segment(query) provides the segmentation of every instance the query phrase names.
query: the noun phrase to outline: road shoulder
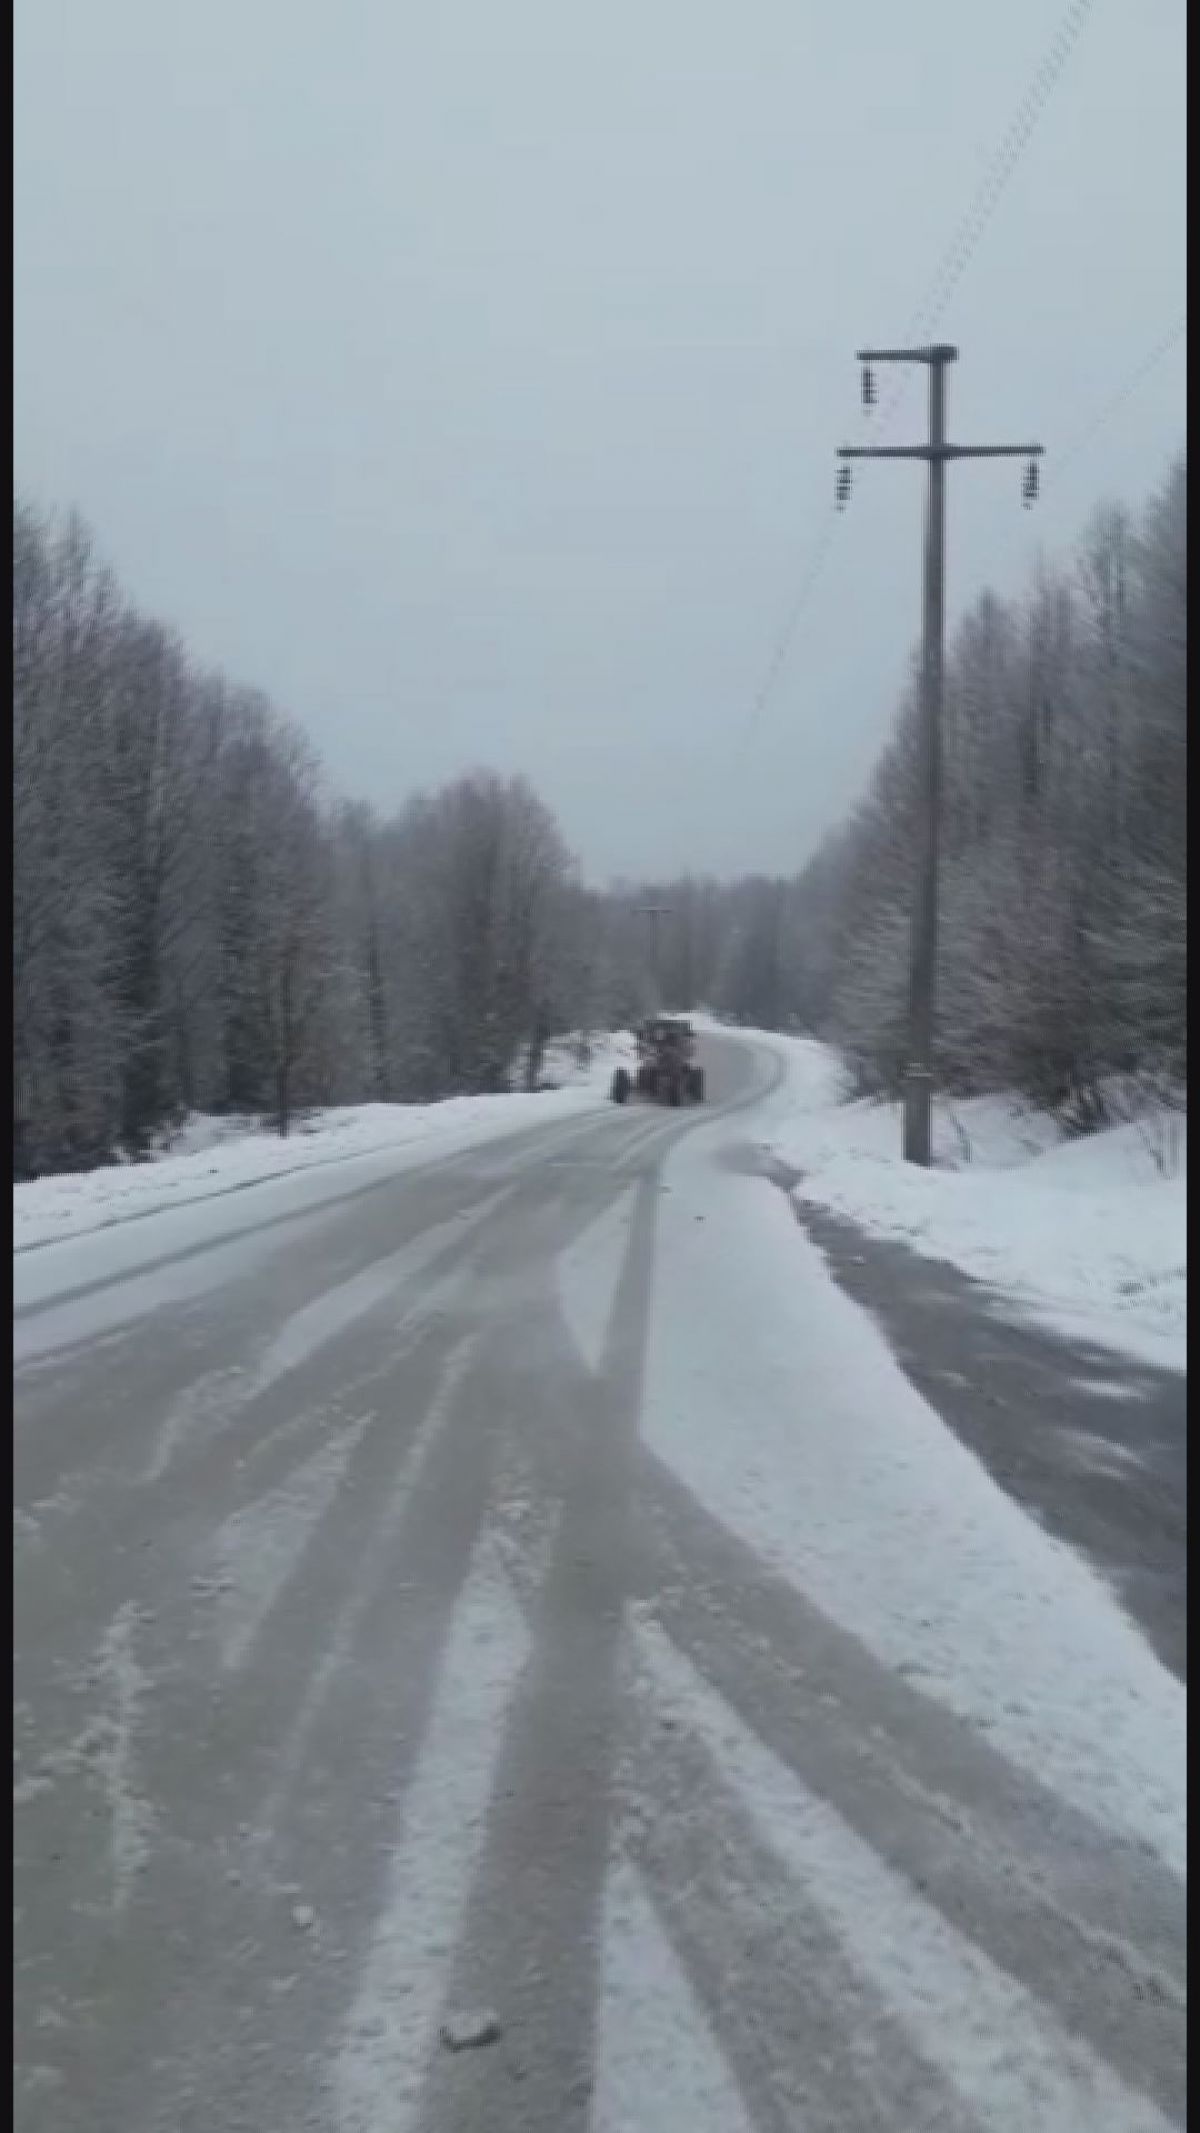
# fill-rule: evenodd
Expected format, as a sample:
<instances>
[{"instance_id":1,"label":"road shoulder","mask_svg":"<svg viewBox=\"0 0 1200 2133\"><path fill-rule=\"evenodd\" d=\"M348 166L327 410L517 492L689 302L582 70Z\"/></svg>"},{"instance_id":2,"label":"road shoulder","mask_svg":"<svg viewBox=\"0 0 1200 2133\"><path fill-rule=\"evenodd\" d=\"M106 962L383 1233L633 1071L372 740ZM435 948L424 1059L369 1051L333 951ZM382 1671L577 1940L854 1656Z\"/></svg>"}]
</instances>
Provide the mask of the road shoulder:
<instances>
[{"instance_id":1,"label":"road shoulder","mask_svg":"<svg viewBox=\"0 0 1200 2133\"><path fill-rule=\"evenodd\" d=\"M929 1259L894 1241L879 1239L792 1191L788 1195L798 1223L821 1252L838 1286L874 1318L909 1381L1002 1488L1055 1537L1080 1550L1115 1593L1167 1668L1187 1682L1186 1580L1187 1378L1021 1321L1002 1297L946 1262Z\"/></svg>"}]
</instances>

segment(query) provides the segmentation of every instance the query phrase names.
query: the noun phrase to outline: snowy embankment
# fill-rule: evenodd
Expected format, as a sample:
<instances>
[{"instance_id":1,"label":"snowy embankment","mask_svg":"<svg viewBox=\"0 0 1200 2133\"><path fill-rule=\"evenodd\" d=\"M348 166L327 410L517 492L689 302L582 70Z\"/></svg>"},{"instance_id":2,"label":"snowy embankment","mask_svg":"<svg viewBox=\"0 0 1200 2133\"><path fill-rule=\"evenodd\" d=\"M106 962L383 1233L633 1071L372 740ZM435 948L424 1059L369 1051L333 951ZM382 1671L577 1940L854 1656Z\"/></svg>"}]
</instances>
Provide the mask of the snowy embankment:
<instances>
[{"instance_id":1,"label":"snowy embankment","mask_svg":"<svg viewBox=\"0 0 1200 2133\"><path fill-rule=\"evenodd\" d=\"M285 1139L255 1118L192 1117L172 1138L169 1146L149 1159L76 1174L49 1176L13 1187L13 1243L17 1253L153 1214L221 1197L259 1184L363 1157L437 1158L536 1125L553 1123L591 1109L606 1097L614 1064L632 1057L632 1038L620 1033L593 1039L590 1059L582 1064L567 1043L549 1050L542 1075L548 1085L537 1093L460 1097L427 1104L374 1103L305 1113Z\"/></svg>"},{"instance_id":2,"label":"snowy embankment","mask_svg":"<svg viewBox=\"0 0 1200 2133\"><path fill-rule=\"evenodd\" d=\"M830 1281L820 1252L799 1230L780 1196L728 1164L720 1130L685 1137L669 1157L659 1219L642 1422L644 1441L706 1508L814 1607L813 1655L798 1654L797 1667L817 1667L832 1622L912 1691L911 1726L917 1735L938 1703L964 1720L1005 1763L1025 1771L1091 1819L1148 1845L1178 1874L1186 1874L1186 1690L1168 1673L1091 1569L1015 1504L912 1386L870 1317ZM770 1103L775 1144L796 1149L786 1124L807 1086L811 1110L798 1115L813 1147L825 1116L832 1180L838 1160L831 1063L817 1048L788 1045L794 1078ZM825 1699L834 1707L872 1697L870 1669L854 1658ZM887 1203L862 1186L851 1208L874 1225ZM882 1172L893 1160L881 1151L873 1159ZM923 1248L935 1249L932 1218Z\"/></svg>"},{"instance_id":3,"label":"snowy embankment","mask_svg":"<svg viewBox=\"0 0 1200 2133\"><path fill-rule=\"evenodd\" d=\"M796 1195L928 1257L950 1262L1051 1327L1167 1368L1186 1369L1186 1114L1164 1113L1068 1140L1054 1122L1014 1097L992 1096L937 1107L934 1167L928 1172L901 1160L901 1116L896 1105L844 1101L845 1076L831 1048L807 1039L764 1037L786 1059L787 1077L762 1124L761 1139L781 1165L798 1175Z\"/></svg>"}]
</instances>

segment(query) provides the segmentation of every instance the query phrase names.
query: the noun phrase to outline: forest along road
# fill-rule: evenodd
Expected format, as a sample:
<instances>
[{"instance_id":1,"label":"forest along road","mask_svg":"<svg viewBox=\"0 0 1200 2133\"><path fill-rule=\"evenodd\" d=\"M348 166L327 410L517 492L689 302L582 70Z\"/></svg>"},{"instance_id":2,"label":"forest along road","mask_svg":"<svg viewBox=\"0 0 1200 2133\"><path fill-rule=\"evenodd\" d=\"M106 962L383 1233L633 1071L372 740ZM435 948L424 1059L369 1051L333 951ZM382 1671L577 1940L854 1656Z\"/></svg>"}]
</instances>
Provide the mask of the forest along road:
<instances>
[{"instance_id":1,"label":"forest along road","mask_svg":"<svg viewBox=\"0 0 1200 2133\"><path fill-rule=\"evenodd\" d=\"M312 1188L276 1183L16 1260L16 2125L49 2133L508 2133L878 2133L1157 2128L1184 2124L1184 1694L1091 1571L1008 1500L902 1376L872 1320L837 1289L754 1158L779 1072L769 1047L711 1039L703 1113L607 1107L415 1168L357 1160Z\"/></svg>"}]
</instances>

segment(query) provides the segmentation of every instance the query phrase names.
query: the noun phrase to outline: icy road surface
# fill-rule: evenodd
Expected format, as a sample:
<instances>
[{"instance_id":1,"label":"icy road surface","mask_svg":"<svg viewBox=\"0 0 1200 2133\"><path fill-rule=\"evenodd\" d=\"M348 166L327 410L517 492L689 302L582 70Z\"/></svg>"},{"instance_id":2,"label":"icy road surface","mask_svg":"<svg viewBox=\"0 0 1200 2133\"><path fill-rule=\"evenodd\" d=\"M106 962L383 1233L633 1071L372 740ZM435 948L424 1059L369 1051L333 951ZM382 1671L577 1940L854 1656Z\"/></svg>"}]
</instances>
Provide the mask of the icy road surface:
<instances>
[{"instance_id":1,"label":"icy road surface","mask_svg":"<svg viewBox=\"0 0 1200 2133\"><path fill-rule=\"evenodd\" d=\"M769 1046L710 1038L704 1113L596 1107L404 1169L377 1154L21 1255L16 1284L16 2120L20 2133L353 2133L1138 2133L1184 2123L1184 1693L1090 1569L1018 1510L925 1404L751 1159L781 1068Z\"/></svg>"}]
</instances>

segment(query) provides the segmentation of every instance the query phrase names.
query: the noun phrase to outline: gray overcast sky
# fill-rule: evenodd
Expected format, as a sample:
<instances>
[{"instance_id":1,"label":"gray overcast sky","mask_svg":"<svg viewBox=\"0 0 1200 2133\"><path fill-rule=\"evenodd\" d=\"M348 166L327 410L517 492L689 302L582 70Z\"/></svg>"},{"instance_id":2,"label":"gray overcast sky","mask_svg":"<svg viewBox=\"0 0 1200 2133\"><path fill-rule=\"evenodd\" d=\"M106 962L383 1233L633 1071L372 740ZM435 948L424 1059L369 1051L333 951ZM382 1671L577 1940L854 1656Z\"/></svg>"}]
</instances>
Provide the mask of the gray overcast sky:
<instances>
[{"instance_id":1,"label":"gray overcast sky","mask_svg":"<svg viewBox=\"0 0 1200 2133\"><path fill-rule=\"evenodd\" d=\"M744 762L734 745L833 494L834 447L859 431L855 345L902 332L1055 30L1061 0L603 0L16 0L15 455L17 485L45 504L78 504L132 593L234 679L259 685L307 726L336 786L386 805L474 763L526 770L555 808L592 877L677 867L793 869L855 797L887 727L918 625L920 473L878 466L860 480L780 682ZM1098 0L939 330L963 352L951 385L951 430L966 440L1070 440L1185 307L1185 0ZM1016 585L1037 541L1063 548L1101 492L1142 500L1185 435L1182 342L1112 419L1028 518L1014 467L966 467L951 475L951 610L986 582ZM905 434L923 420L913 389Z\"/></svg>"}]
</instances>

